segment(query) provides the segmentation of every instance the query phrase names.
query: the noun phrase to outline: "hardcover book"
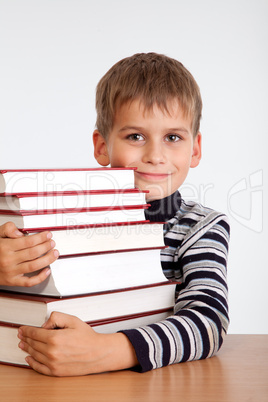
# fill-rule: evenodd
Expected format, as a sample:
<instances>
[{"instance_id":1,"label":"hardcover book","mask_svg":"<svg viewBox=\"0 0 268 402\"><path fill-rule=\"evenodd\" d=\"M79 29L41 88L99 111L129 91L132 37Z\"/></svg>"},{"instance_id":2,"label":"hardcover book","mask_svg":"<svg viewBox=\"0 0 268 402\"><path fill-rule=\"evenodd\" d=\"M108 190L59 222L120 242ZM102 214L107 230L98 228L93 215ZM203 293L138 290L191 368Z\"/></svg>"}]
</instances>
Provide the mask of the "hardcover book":
<instances>
[{"instance_id":1,"label":"hardcover book","mask_svg":"<svg viewBox=\"0 0 268 402\"><path fill-rule=\"evenodd\" d=\"M95 321L89 321L88 323L97 333L114 333L121 330L129 329L151 324L165 319L172 314L172 310L168 309L163 309L159 310L138 314L132 314L128 316L122 316L111 319ZM25 367L29 367L24 358L29 355L18 347L19 340L17 336L19 325L11 324L0 322L0 338L1 342L0 355L0 363Z\"/></svg>"},{"instance_id":2,"label":"hardcover book","mask_svg":"<svg viewBox=\"0 0 268 402\"><path fill-rule=\"evenodd\" d=\"M60 298L46 297L38 295L28 295L20 293L13 294L9 292L0 292L0 299L2 308L0 312L0 321L9 323L22 325L41 326L49 317L52 311L56 311L76 316L85 322L99 320L106 320L115 317L134 314L138 314L154 310L170 308L174 307L175 289L176 283L172 282L166 281L135 287L124 288L102 292L94 292L83 295Z\"/></svg>"},{"instance_id":3,"label":"hardcover book","mask_svg":"<svg viewBox=\"0 0 268 402\"><path fill-rule=\"evenodd\" d=\"M43 295L59 297L84 294L91 292L97 292L135 286L146 285L152 283L165 281L166 277L163 273L160 260L160 249L152 249L134 250L119 252L99 253L82 256L77 256L60 258L50 265L51 273L43 283L30 287L5 286L1 285L0 290L7 290L15 292L23 292L29 294Z\"/></svg>"},{"instance_id":4,"label":"hardcover book","mask_svg":"<svg viewBox=\"0 0 268 402\"><path fill-rule=\"evenodd\" d=\"M67 209L45 210L26 211L22 210L16 211L12 211L0 210L0 225L10 221L14 223L19 229L26 229L41 228L45 231L48 227L53 228L69 226L89 225L105 223L141 221L145 221L144 209L148 208L148 204L144 205L139 205L107 207L101 207L77 209Z\"/></svg>"},{"instance_id":5,"label":"hardcover book","mask_svg":"<svg viewBox=\"0 0 268 402\"><path fill-rule=\"evenodd\" d=\"M44 169L4 170L0 170L0 193L9 193L9 194L38 192L73 191L90 190L119 189L134 188L134 168L84 168L82 169Z\"/></svg>"},{"instance_id":6,"label":"hardcover book","mask_svg":"<svg viewBox=\"0 0 268 402\"><path fill-rule=\"evenodd\" d=\"M136 189L120 189L118 190L73 191L38 193L30 193L10 194L0 195L0 209L9 211L30 210L51 210L67 208L68 209L79 209L99 207L107 207L137 205L141 205L146 204L145 196L147 192Z\"/></svg>"},{"instance_id":7,"label":"hardcover book","mask_svg":"<svg viewBox=\"0 0 268 402\"><path fill-rule=\"evenodd\" d=\"M163 223L143 222L130 222L128 223L105 224L89 226L67 227L58 230L47 228L52 234L52 239L56 242L56 247L61 256L80 255L91 253L107 252L129 250L164 247L163 228ZM42 231L37 229L31 229L23 232L30 235L37 232Z\"/></svg>"}]
</instances>

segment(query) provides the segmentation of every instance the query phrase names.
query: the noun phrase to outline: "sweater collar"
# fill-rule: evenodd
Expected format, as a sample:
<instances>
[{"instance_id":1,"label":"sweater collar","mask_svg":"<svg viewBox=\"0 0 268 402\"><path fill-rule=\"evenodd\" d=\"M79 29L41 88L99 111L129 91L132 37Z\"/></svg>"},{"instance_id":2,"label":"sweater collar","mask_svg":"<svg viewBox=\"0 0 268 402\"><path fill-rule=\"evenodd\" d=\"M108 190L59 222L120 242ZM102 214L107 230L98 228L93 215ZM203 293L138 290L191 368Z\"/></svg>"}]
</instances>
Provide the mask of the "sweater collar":
<instances>
[{"instance_id":1,"label":"sweater collar","mask_svg":"<svg viewBox=\"0 0 268 402\"><path fill-rule=\"evenodd\" d=\"M179 209L181 205L181 196L178 190L176 192L167 197L163 198L163 199L151 201L149 204L150 204L149 208L145 211L145 218L150 221L153 222L165 222L172 218Z\"/></svg>"}]
</instances>

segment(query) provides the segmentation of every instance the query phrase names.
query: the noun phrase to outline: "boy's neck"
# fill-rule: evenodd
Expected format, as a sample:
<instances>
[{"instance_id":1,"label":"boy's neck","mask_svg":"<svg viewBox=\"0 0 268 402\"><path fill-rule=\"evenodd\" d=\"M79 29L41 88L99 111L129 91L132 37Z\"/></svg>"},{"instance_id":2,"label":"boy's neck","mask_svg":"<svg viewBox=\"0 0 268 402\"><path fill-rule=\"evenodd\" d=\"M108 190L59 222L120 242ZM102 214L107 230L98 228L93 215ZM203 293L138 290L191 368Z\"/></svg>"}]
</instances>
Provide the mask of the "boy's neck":
<instances>
[{"instance_id":1,"label":"boy's neck","mask_svg":"<svg viewBox=\"0 0 268 402\"><path fill-rule=\"evenodd\" d=\"M172 218L179 209L181 204L181 196L178 190L176 192L165 198L149 202L150 206L146 211L145 209L145 217L152 222L163 222L167 221Z\"/></svg>"}]
</instances>

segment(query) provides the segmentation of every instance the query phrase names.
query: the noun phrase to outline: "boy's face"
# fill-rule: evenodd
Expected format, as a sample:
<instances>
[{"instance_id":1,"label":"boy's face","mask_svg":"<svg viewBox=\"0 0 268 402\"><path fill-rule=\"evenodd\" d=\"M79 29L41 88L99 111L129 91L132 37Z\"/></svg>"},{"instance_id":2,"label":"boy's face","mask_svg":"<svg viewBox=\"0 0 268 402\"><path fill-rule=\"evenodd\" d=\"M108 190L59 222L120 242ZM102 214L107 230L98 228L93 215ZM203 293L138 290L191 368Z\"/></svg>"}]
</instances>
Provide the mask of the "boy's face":
<instances>
[{"instance_id":1,"label":"boy's face","mask_svg":"<svg viewBox=\"0 0 268 402\"><path fill-rule=\"evenodd\" d=\"M184 117L182 112L177 102L169 102L169 113L163 111L156 105L150 110L145 110L142 103L137 100L123 105L115 114L114 125L106 141L97 130L93 133L94 154L97 161L103 166L111 165L111 167L136 167L135 176L135 186L141 190L149 190L147 201L161 199L175 192L183 183L188 173L190 167L196 167L199 163L201 156L201 136L199 132L194 140L191 128L191 120Z\"/></svg>"}]
</instances>

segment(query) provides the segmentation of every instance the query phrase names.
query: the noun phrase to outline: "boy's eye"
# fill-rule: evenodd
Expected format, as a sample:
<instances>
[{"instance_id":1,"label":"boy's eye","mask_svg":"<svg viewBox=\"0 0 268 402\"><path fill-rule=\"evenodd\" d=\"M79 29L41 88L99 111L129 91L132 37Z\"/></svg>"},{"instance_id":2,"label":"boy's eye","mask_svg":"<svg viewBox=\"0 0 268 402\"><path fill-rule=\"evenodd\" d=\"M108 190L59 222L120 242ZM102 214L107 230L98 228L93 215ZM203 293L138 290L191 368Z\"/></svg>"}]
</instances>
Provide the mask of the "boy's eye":
<instances>
[{"instance_id":1,"label":"boy's eye","mask_svg":"<svg viewBox=\"0 0 268 402\"><path fill-rule=\"evenodd\" d=\"M127 140L128 139L135 142L141 141L143 140L143 136L141 134L135 133L133 134L131 134L127 136Z\"/></svg>"},{"instance_id":2,"label":"boy's eye","mask_svg":"<svg viewBox=\"0 0 268 402\"><path fill-rule=\"evenodd\" d=\"M166 141L171 142L176 142L180 140L181 139L178 135L174 134L170 134L166 136Z\"/></svg>"}]
</instances>

